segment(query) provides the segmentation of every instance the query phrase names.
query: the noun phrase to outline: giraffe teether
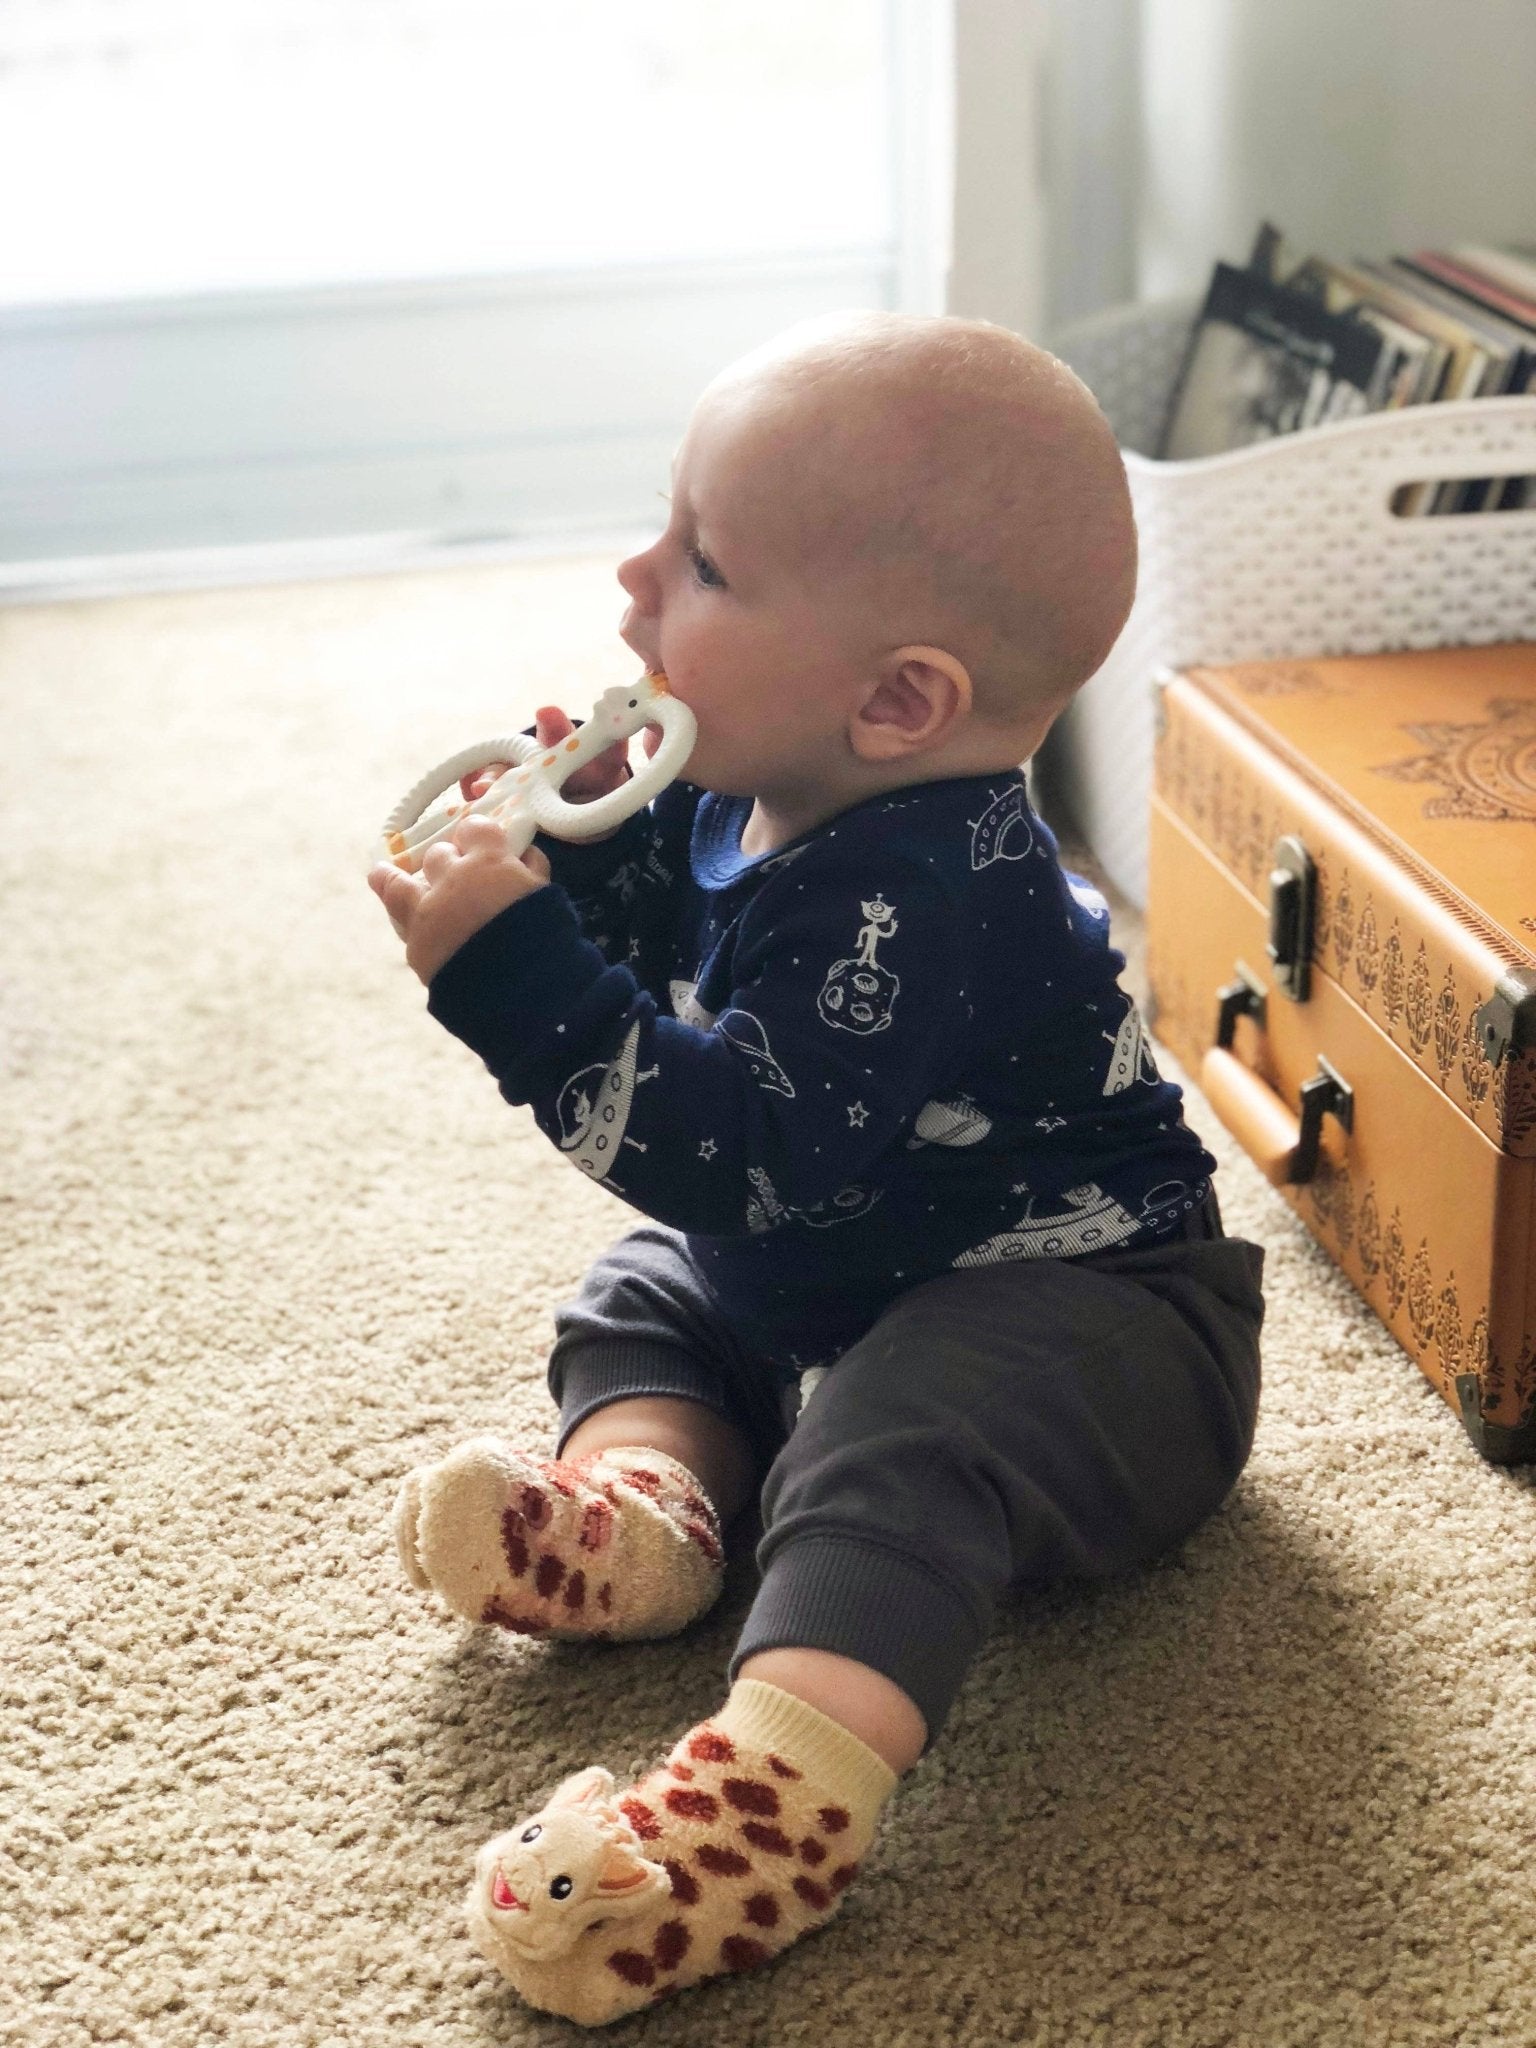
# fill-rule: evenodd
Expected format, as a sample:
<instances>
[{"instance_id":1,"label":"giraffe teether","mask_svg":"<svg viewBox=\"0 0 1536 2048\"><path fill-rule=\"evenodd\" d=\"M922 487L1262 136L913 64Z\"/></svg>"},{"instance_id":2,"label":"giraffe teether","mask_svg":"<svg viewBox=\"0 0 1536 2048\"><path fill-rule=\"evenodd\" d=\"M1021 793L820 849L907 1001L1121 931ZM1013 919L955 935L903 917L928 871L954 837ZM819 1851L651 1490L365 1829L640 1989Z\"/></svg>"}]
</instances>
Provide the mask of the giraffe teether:
<instances>
[{"instance_id":1,"label":"giraffe teether","mask_svg":"<svg viewBox=\"0 0 1536 2048\"><path fill-rule=\"evenodd\" d=\"M522 854L539 830L576 841L610 830L640 808L681 771L692 749L696 728L693 712L670 693L664 674L647 673L631 685L618 685L602 693L586 722L557 745L545 748L525 734L496 738L464 749L428 772L388 815L373 857L415 873L429 845L452 832L467 815L486 815L504 827L512 854ZM621 788L588 803L570 804L557 793L570 774L614 743L650 725L659 727L663 736L658 749ZM428 812L428 806L471 773L498 761L512 764L480 797Z\"/></svg>"}]
</instances>

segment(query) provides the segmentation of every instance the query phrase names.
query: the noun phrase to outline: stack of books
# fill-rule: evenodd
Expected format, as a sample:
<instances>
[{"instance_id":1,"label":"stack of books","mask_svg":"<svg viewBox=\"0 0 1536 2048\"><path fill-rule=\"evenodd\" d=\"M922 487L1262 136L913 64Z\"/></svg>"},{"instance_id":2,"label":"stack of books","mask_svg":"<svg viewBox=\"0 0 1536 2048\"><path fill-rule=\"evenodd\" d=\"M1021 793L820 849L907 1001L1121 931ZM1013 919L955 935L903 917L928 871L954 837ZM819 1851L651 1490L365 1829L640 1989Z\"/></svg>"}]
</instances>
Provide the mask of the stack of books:
<instances>
[{"instance_id":1,"label":"stack of books","mask_svg":"<svg viewBox=\"0 0 1536 2048\"><path fill-rule=\"evenodd\" d=\"M1272 223L1263 223L1246 269L1218 262L1173 393L1157 456L1167 461L1207 456L1282 434L1367 413L1440 400L1536 392L1536 250L1463 246L1377 262L1333 263L1313 255L1298 261ZM1497 511L1536 506L1536 477L1503 478L1406 484L1393 509L1411 515Z\"/></svg>"}]
</instances>

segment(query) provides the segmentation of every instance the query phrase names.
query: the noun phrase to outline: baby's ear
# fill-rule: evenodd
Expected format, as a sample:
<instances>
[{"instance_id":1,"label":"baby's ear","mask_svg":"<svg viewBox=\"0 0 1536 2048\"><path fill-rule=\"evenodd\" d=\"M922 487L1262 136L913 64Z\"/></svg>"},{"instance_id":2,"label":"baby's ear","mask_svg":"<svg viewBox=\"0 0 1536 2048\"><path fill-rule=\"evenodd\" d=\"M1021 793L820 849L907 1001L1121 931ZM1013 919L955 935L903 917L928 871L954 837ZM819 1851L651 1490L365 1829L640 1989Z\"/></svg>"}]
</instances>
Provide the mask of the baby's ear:
<instances>
[{"instance_id":1,"label":"baby's ear","mask_svg":"<svg viewBox=\"0 0 1536 2048\"><path fill-rule=\"evenodd\" d=\"M609 1805L615 1781L610 1771L593 1765L561 1782L547 1801L545 1810L569 1809L573 1808L596 1812Z\"/></svg>"}]
</instances>

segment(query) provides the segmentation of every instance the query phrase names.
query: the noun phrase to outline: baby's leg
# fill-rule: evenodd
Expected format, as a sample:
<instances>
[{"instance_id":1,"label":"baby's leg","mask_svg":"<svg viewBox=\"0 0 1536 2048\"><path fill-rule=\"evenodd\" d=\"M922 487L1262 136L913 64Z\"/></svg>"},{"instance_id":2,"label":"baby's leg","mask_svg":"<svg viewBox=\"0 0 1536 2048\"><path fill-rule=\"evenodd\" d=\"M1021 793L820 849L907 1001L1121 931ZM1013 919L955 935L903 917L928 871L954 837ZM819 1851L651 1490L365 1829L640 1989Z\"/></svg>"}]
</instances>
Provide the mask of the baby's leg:
<instances>
[{"instance_id":1,"label":"baby's leg","mask_svg":"<svg viewBox=\"0 0 1536 2048\"><path fill-rule=\"evenodd\" d=\"M673 1634L711 1606L722 1584L725 1529L750 1498L776 1441L769 1398L752 1393L753 1363L716 1324L678 1235L648 1224L621 1241L588 1272L578 1299L559 1310L549 1380L562 1409L560 1444L554 1458L494 1437L475 1438L442 1461L409 1474L396 1505L395 1534L408 1576L469 1620L556 1638L632 1639ZM733 1419L739 1386L747 1386L747 1427ZM747 1431L769 1429L765 1447L755 1448Z\"/></svg>"}]
</instances>

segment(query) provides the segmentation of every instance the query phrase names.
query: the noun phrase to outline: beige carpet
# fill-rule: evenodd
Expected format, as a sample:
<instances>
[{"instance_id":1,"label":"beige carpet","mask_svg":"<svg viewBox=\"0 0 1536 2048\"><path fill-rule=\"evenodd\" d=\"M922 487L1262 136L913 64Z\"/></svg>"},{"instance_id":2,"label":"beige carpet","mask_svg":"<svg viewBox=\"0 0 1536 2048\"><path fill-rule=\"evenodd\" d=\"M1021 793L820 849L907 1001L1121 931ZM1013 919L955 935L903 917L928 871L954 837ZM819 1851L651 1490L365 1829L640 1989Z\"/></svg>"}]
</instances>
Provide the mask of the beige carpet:
<instances>
[{"instance_id":1,"label":"beige carpet","mask_svg":"<svg viewBox=\"0 0 1536 2048\"><path fill-rule=\"evenodd\" d=\"M676 1645L532 1647L448 1623L402 1582L386 1531L399 1475L487 1425L544 1438L552 1416L541 1378L552 1308L632 1213L571 1171L426 1012L361 872L376 821L428 762L554 698L578 712L630 671L606 558L0 612L4 897L0 985L4 1704L0 1781L0 2036L6 2043L469 2048L578 2040L577 2029L529 2013L467 1947L459 1905L473 1849L578 1765L643 1766L712 1705L751 1580L740 1568L721 1610ZM1190 1113L1223 1161L1228 1223L1270 1248L1266 1402L1252 1466L1227 1508L1182 1553L1139 1579L1032 1600L998 1624L940 1746L906 1783L841 1918L763 1975L693 1992L611 2037L668 2044L1114 2044L1114 2048L1407 2048L1536 2042L1536 1486L1481 1464L1456 1422L1195 1100Z\"/></svg>"}]
</instances>

